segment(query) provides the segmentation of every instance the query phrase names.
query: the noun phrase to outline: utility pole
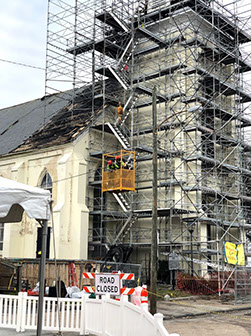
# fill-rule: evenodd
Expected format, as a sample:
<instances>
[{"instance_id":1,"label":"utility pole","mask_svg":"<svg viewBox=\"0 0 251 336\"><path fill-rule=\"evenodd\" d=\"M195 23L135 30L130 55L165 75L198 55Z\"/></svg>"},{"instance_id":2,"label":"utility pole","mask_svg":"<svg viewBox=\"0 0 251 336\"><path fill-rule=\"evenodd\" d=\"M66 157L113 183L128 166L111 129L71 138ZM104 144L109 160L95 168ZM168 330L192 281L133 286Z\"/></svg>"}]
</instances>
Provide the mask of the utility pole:
<instances>
[{"instance_id":1,"label":"utility pole","mask_svg":"<svg viewBox=\"0 0 251 336\"><path fill-rule=\"evenodd\" d=\"M151 273L150 286L151 290L150 301L150 313L155 314L157 310L156 303L156 297L155 293L157 293L157 196L158 198L157 189L157 130L158 132L157 125L157 113L156 90L156 86L154 86L153 93L152 115L153 123L153 197L152 220L152 233L151 256Z\"/></svg>"}]
</instances>

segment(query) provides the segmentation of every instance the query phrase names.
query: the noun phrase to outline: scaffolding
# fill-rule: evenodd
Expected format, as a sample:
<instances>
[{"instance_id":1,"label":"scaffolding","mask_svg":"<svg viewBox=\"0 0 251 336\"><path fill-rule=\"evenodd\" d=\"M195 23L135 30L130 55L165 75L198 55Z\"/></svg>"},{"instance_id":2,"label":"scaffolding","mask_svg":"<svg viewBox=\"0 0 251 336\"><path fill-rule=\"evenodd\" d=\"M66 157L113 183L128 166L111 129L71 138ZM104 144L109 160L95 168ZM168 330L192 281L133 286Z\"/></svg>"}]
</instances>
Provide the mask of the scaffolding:
<instances>
[{"instance_id":1,"label":"scaffolding","mask_svg":"<svg viewBox=\"0 0 251 336\"><path fill-rule=\"evenodd\" d=\"M196 274L204 275L213 268L219 273L224 269L224 243L228 241L246 246L246 231L251 228L250 216L251 190L251 147L244 138L245 129L251 126L251 121L248 117L251 98L251 90L245 80L245 74L251 71L251 65L248 61L247 47L251 41L251 30L248 25L248 20L240 20L237 1L226 4L213 0L75 0L69 1L49 0L46 85L46 94L67 90L63 99L69 99L73 118L79 107L76 101L88 97L89 104L86 108L93 116L89 146L89 192L86 203L90 210L89 231L89 246L93 248L90 257L101 257L109 247L117 244L134 247L133 262L141 263L146 275L150 257L151 236L152 196L152 98L153 86L157 87L158 139L158 246L160 258L165 259L171 251L180 255L180 269L190 272L192 255ZM119 151L135 151L135 192L102 193L102 154ZM121 122L117 123L116 108L121 101L124 111Z\"/></svg>"}]
</instances>

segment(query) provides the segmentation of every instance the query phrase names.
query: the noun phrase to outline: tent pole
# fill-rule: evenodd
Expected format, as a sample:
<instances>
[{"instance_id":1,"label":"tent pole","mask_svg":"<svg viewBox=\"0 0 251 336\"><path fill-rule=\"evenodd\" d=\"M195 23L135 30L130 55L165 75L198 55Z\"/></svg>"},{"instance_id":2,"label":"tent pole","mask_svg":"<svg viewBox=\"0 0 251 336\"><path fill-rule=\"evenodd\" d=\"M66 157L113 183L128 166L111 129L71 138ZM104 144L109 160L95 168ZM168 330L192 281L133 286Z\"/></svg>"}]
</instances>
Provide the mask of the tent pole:
<instances>
[{"instance_id":1,"label":"tent pole","mask_svg":"<svg viewBox=\"0 0 251 336\"><path fill-rule=\"evenodd\" d=\"M45 269L46 259L47 241L48 221L43 219L40 223L42 227L42 250L40 264L39 286L39 295L38 310L37 331L36 336L41 336L42 332L43 311L44 288L45 278Z\"/></svg>"}]
</instances>

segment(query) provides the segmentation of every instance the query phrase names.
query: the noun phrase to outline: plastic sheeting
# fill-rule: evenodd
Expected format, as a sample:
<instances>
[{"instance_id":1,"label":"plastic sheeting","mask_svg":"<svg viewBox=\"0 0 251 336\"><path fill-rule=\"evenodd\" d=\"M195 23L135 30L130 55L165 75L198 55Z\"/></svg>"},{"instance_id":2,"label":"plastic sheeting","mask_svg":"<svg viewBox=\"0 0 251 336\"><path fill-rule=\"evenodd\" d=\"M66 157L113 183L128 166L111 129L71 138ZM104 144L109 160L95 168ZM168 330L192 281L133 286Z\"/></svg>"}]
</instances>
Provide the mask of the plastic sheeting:
<instances>
[{"instance_id":1,"label":"plastic sheeting","mask_svg":"<svg viewBox=\"0 0 251 336\"><path fill-rule=\"evenodd\" d=\"M50 220L50 206L51 196L49 191L43 189L30 186L7 179L0 177L0 222L18 222L22 220L23 210L31 218L46 220Z\"/></svg>"}]
</instances>

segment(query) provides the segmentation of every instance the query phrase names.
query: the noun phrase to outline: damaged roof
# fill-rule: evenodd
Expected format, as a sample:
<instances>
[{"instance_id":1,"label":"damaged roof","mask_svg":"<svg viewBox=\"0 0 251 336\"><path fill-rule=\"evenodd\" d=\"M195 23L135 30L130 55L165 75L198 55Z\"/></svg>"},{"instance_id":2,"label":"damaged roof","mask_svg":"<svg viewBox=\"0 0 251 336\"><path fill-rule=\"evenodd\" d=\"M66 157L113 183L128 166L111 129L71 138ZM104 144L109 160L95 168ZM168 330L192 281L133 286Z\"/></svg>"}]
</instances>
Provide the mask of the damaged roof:
<instances>
[{"instance_id":1,"label":"damaged roof","mask_svg":"<svg viewBox=\"0 0 251 336\"><path fill-rule=\"evenodd\" d=\"M73 104L69 98L71 97L71 91L48 96L18 105L6 108L0 110L0 156L12 153L23 152L21 151L43 148L67 143L73 141L77 136L89 123L93 119L92 112L92 88L90 86L82 90L81 94L79 93ZM95 110L99 111L102 106L102 101L99 106L95 106Z\"/></svg>"}]
</instances>

